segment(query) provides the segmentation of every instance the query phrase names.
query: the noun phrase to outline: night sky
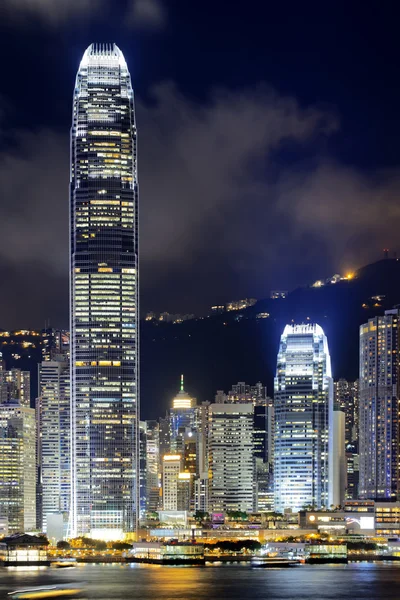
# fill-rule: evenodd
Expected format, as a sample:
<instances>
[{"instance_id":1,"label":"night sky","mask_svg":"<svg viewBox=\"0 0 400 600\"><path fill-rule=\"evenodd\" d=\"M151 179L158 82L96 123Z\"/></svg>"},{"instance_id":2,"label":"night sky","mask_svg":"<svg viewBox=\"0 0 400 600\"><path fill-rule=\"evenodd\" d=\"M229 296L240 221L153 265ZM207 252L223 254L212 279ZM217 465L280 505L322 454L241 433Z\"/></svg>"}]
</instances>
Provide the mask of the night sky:
<instances>
[{"instance_id":1,"label":"night sky","mask_svg":"<svg viewBox=\"0 0 400 600\"><path fill-rule=\"evenodd\" d=\"M68 215L69 133L74 80L82 54L91 42L116 42L126 56L136 95L139 153L141 268L142 310L204 313L211 304L247 296L268 297L270 289L287 289L380 259L383 246L397 251L400 220L400 182L399 171L400 105L398 20L387 3L336 3L199 0L0 0L1 81L0 90L0 328L42 327L47 319L55 326L68 326Z\"/></svg>"}]
</instances>

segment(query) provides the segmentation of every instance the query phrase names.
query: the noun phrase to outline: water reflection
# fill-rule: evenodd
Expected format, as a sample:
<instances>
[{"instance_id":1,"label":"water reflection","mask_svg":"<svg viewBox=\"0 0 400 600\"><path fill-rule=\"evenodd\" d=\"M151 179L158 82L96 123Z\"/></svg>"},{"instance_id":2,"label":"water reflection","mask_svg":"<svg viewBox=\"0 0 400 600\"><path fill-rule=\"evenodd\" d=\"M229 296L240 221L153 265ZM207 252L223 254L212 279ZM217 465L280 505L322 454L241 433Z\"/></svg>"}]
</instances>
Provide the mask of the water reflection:
<instances>
[{"instance_id":1,"label":"water reflection","mask_svg":"<svg viewBox=\"0 0 400 600\"><path fill-rule=\"evenodd\" d=\"M398 597L400 586L400 564L376 563L353 563L346 565L301 566L295 569L253 569L247 565L219 565L215 564L200 567L129 564L79 565L75 568L38 570L2 569L0 577L0 598L6 598L9 592L19 588L44 585L72 584L85 589L85 598L100 600L225 600L252 600L256 599L281 600L330 600L334 598L349 600L393 599Z\"/></svg>"}]
</instances>

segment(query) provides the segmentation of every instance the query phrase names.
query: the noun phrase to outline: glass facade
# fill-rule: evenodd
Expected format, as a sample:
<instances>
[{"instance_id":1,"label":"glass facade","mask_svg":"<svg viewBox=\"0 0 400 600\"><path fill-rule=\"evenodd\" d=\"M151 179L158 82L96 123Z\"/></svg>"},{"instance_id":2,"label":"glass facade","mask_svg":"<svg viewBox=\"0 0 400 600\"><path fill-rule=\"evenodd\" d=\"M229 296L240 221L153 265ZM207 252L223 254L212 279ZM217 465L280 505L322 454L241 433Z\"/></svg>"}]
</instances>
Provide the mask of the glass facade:
<instances>
[{"instance_id":1,"label":"glass facade","mask_svg":"<svg viewBox=\"0 0 400 600\"><path fill-rule=\"evenodd\" d=\"M71 178L70 201L71 237L71 356L72 488L71 535L86 534L93 530L115 529L130 532L136 530L138 514L138 343L138 197L135 110L130 75L123 55L116 45L90 45L85 52L77 75L73 104L73 122L71 132Z\"/></svg>"},{"instance_id":2,"label":"glass facade","mask_svg":"<svg viewBox=\"0 0 400 600\"><path fill-rule=\"evenodd\" d=\"M333 386L331 374L331 367L327 339L321 327L315 323L304 325L287 325L281 337L277 363L275 382L275 448L274 460L275 510L282 511L287 508L297 511L308 505L317 508L328 505L328 476L329 412L333 410Z\"/></svg>"}]
</instances>

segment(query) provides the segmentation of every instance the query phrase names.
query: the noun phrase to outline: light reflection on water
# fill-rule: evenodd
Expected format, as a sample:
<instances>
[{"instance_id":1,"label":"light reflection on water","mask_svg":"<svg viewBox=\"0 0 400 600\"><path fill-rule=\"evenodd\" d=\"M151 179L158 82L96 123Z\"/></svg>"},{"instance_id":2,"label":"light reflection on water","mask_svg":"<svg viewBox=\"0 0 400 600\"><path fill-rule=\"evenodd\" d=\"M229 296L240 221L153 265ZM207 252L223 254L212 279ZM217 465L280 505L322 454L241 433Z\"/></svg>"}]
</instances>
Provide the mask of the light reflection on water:
<instances>
[{"instance_id":1,"label":"light reflection on water","mask_svg":"<svg viewBox=\"0 0 400 600\"><path fill-rule=\"evenodd\" d=\"M252 600L256 599L281 600L328 600L332 599L371 600L399 599L400 595L400 563L352 563L348 565L299 566L291 569L255 569L247 565L235 565L192 567L168 567L156 565L121 564L81 565L71 569L49 569L37 571L3 568L0 572L0 599L6 599L9 592L19 588L62 583L75 583L79 587L84 587L86 598L100 600L226 600Z\"/></svg>"}]
</instances>

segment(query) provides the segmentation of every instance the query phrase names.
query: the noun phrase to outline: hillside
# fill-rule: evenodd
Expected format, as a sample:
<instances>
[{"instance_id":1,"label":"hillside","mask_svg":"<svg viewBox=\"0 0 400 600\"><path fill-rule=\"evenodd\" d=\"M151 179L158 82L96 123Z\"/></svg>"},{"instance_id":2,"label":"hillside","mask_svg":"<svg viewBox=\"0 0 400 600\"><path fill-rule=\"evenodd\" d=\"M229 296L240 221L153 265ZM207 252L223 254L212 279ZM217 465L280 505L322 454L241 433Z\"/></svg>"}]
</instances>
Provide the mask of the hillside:
<instances>
[{"instance_id":1,"label":"hillside","mask_svg":"<svg viewBox=\"0 0 400 600\"><path fill-rule=\"evenodd\" d=\"M186 322L178 325L148 322L141 324L142 414L144 418L155 417L163 413L177 388L179 373L185 373L187 390L201 400L212 399L217 389L229 389L230 385L239 381L245 381L252 384L259 380L267 384L269 391L273 392L273 378L280 335L286 323L292 322L316 321L323 327L328 337L334 377L358 378L358 326L367 320L400 303L400 260L386 259L359 269L352 279L318 287L303 287L295 290L282 300L260 300L252 307L244 310ZM258 319L257 314L268 312L270 318ZM377 301L373 296L385 296Z\"/></svg>"}]
</instances>

